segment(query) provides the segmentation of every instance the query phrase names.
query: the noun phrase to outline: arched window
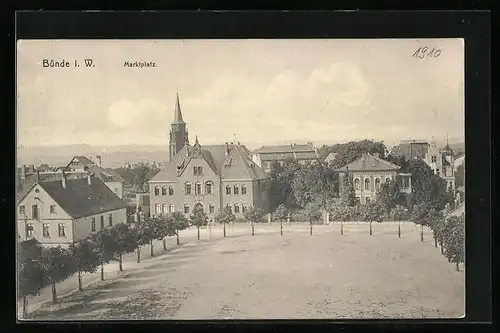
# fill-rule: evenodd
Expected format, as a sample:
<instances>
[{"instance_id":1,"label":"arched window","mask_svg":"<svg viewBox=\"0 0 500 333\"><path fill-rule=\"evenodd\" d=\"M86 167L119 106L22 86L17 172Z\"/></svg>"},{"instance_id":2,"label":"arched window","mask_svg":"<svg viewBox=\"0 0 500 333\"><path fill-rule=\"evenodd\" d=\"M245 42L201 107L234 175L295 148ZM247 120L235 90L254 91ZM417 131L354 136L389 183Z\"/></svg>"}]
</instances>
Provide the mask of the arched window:
<instances>
[{"instance_id":1,"label":"arched window","mask_svg":"<svg viewBox=\"0 0 500 333\"><path fill-rule=\"evenodd\" d=\"M247 191L247 189L245 185L242 185L241 188L241 193L242 195L246 195Z\"/></svg>"},{"instance_id":2,"label":"arched window","mask_svg":"<svg viewBox=\"0 0 500 333\"><path fill-rule=\"evenodd\" d=\"M378 178L376 178L375 181L375 190L378 191L380 190L380 186L381 180Z\"/></svg>"},{"instance_id":3,"label":"arched window","mask_svg":"<svg viewBox=\"0 0 500 333\"><path fill-rule=\"evenodd\" d=\"M213 185L211 181L207 181L205 184L205 193L208 194L212 194L212 185Z\"/></svg>"},{"instance_id":4,"label":"arched window","mask_svg":"<svg viewBox=\"0 0 500 333\"><path fill-rule=\"evenodd\" d=\"M191 193L191 183L187 182L185 184L185 194L187 195L191 195L192 191Z\"/></svg>"},{"instance_id":5,"label":"arched window","mask_svg":"<svg viewBox=\"0 0 500 333\"><path fill-rule=\"evenodd\" d=\"M173 204L169 204L168 208L169 212L169 213L173 213L175 211L174 206Z\"/></svg>"},{"instance_id":6,"label":"arched window","mask_svg":"<svg viewBox=\"0 0 500 333\"><path fill-rule=\"evenodd\" d=\"M236 185L234 185L233 193L236 195L240 194L239 193L239 187Z\"/></svg>"},{"instance_id":7,"label":"arched window","mask_svg":"<svg viewBox=\"0 0 500 333\"><path fill-rule=\"evenodd\" d=\"M162 204L162 214L166 214L167 212L167 204Z\"/></svg>"},{"instance_id":8,"label":"arched window","mask_svg":"<svg viewBox=\"0 0 500 333\"><path fill-rule=\"evenodd\" d=\"M226 188L226 194L229 195L231 194L231 186L227 185Z\"/></svg>"},{"instance_id":9,"label":"arched window","mask_svg":"<svg viewBox=\"0 0 500 333\"><path fill-rule=\"evenodd\" d=\"M390 176L389 178L388 176L385 181L387 182L385 183L389 183L391 180Z\"/></svg>"},{"instance_id":10,"label":"arched window","mask_svg":"<svg viewBox=\"0 0 500 333\"><path fill-rule=\"evenodd\" d=\"M197 195L201 195L202 193L202 187L200 182L196 182L195 185L195 194Z\"/></svg>"},{"instance_id":11,"label":"arched window","mask_svg":"<svg viewBox=\"0 0 500 333\"><path fill-rule=\"evenodd\" d=\"M167 194L167 190L165 186L162 186L162 191L161 192L162 196L166 195Z\"/></svg>"},{"instance_id":12,"label":"arched window","mask_svg":"<svg viewBox=\"0 0 500 333\"><path fill-rule=\"evenodd\" d=\"M367 177L364 181L364 189L366 190L370 190L370 181Z\"/></svg>"},{"instance_id":13,"label":"arched window","mask_svg":"<svg viewBox=\"0 0 500 333\"><path fill-rule=\"evenodd\" d=\"M190 208L189 204L184 204L184 213L187 214L190 212Z\"/></svg>"},{"instance_id":14,"label":"arched window","mask_svg":"<svg viewBox=\"0 0 500 333\"><path fill-rule=\"evenodd\" d=\"M154 195L157 196L159 195L160 191L159 187L157 186L155 186L154 191Z\"/></svg>"},{"instance_id":15,"label":"arched window","mask_svg":"<svg viewBox=\"0 0 500 333\"><path fill-rule=\"evenodd\" d=\"M155 214L160 214L160 204L155 204Z\"/></svg>"},{"instance_id":16,"label":"arched window","mask_svg":"<svg viewBox=\"0 0 500 333\"><path fill-rule=\"evenodd\" d=\"M198 202L199 203L195 203L193 207L193 209L196 208L202 207L201 208L204 212L204 208L203 204Z\"/></svg>"},{"instance_id":17,"label":"arched window","mask_svg":"<svg viewBox=\"0 0 500 333\"><path fill-rule=\"evenodd\" d=\"M354 181L354 184L355 190L360 190L360 181L357 177Z\"/></svg>"},{"instance_id":18,"label":"arched window","mask_svg":"<svg viewBox=\"0 0 500 333\"><path fill-rule=\"evenodd\" d=\"M174 190L172 186L169 186L169 189L168 189L170 197L172 195L174 195Z\"/></svg>"}]
</instances>

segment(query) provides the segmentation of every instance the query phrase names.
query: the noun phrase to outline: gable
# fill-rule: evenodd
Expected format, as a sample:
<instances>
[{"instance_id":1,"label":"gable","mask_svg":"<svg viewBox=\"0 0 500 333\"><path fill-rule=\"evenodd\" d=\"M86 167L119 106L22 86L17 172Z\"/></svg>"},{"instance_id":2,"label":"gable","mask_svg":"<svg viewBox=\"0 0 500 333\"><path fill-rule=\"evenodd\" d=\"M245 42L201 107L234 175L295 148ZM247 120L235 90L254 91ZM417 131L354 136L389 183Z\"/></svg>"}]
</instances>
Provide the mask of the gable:
<instances>
[{"instance_id":1,"label":"gable","mask_svg":"<svg viewBox=\"0 0 500 333\"><path fill-rule=\"evenodd\" d=\"M18 205L19 206L25 205L27 213L31 209L30 206L37 205L42 207L43 213L41 214L47 214L50 206L55 205L56 209L54 214L54 218L63 219L71 219L72 217L44 188L38 183L34 183L28 191L19 202ZM18 214L18 211L15 213Z\"/></svg>"},{"instance_id":2,"label":"gable","mask_svg":"<svg viewBox=\"0 0 500 333\"><path fill-rule=\"evenodd\" d=\"M198 177L201 180L208 180L210 179L215 180L217 175L209 164L203 156L198 157L192 157L185 161L184 169L179 176L179 180L184 181L190 180L191 181L196 180ZM202 167L202 176L196 176L194 173L194 167Z\"/></svg>"}]
</instances>

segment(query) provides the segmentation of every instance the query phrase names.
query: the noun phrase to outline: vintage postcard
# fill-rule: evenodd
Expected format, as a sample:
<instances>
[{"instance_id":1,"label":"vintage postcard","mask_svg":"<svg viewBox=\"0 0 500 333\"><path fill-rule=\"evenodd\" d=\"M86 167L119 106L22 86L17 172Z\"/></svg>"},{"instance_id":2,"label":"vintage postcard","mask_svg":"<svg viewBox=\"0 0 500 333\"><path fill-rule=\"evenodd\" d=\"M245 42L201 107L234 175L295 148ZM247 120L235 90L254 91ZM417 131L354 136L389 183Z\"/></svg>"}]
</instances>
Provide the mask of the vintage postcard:
<instances>
[{"instance_id":1,"label":"vintage postcard","mask_svg":"<svg viewBox=\"0 0 500 333\"><path fill-rule=\"evenodd\" d=\"M249 39L245 40L18 40L17 45L17 157L16 192L17 258L17 307L19 320L270 319L294 319L459 318L465 315L465 200L464 41L460 39Z\"/></svg>"}]
</instances>

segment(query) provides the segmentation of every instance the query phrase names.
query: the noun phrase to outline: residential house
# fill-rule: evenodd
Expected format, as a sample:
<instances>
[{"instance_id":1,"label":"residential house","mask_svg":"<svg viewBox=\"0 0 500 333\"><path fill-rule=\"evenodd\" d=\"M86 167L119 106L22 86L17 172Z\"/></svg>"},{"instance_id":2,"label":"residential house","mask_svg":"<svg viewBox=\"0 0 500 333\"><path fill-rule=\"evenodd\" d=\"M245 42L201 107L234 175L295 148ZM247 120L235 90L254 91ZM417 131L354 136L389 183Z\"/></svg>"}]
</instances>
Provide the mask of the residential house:
<instances>
[{"instance_id":1,"label":"residential house","mask_svg":"<svg viewBox=\"0 0 500 333\"><path fill-rule=\"evenodd\" d=\"M377 195L381 188L383 182L389 182L399 176L401 182L400 187L401 192L407 193L411 193L411 175L406 173L402 173L400 166L394 164L380 158L378 154L364 154L358 159L340 168L336 169L340 174L341 177L345 177L347 173L352 178L356 197L359 203L363 204L376 199Z\"/></svg>"},{"instance_id":2,"label":"residential house","mask_svg":"<svg viewBox=\"0 0 500 333\"><path fill-rule=\"evenodd\" d=\"M22 241L35 239L44 246L61 246L66 247L70 244L88 237L91 233L126 221L126 208L124 202L99 179L89 175L84 179L67 179L63 176L61 180L49 181L36 181L19 201L17 205L17 225L18 233Z\"/></svg>"},{"instance_id":3,"label":"residential house","mask_svg":"<svg viewBox=\"0 0 500 333\"><path fill-rule=\"evenodd\" d=\"M270 179L263 169L252 161L247 148L240 144L226 143L222 145L201 145L197 137L193 146L189 145L185 126L179 126L182 120L182 116L178 96L170 136L170 161L149 181L150 195L150 211L151 215L170 213L178 210L189 216L195 206L201 206L211 219L228 205L236 217L242 219L247 208L251 206L263 209L267 213L269 209L269 201ZM176 144L181 138L184 144Z\"/></svg>"},{"instance_id":4,"label":"residential house","mask_svg":"<svg viewBox=\"0 0 500 333\"><path fill-rule=\"evenodd\" d=\"M454 193L456 188L455 183L455 166L454 153L448 143L443 150L437 147L435 140L433 140L430 145L428 152L424 160L430 167L434 173L446 181L448 191L452 191Z\"/></svg>"},{"instance_id":5,"label":"residential house","mask_svg":"<svg viewBox=\"0 0 500 333\"><path fill-rule=\"evenodd\" d=\"M427 153L430 146L427 140L402 140L399 145L395 146L391 151L390 154L394 156L399 156L403 155L406 161L416 158L425 159Z\"/></svg>"},{"instance_id":6,"label":"residential house","mask_svg":"<svg viewBox=\"0 0 500 333\"><path fill-rule=\"evenodd\" d=\"M267 173L271 170L274 163L279 163L282 165L287 159L293 159L297 161L301 164L314 163L319 160L317 149L310 142L306 144L297 144L293 143L289 145L271 146L263 146L251 152L252 159L258 166L263 168Z\"/></svg>"}]
</instances>

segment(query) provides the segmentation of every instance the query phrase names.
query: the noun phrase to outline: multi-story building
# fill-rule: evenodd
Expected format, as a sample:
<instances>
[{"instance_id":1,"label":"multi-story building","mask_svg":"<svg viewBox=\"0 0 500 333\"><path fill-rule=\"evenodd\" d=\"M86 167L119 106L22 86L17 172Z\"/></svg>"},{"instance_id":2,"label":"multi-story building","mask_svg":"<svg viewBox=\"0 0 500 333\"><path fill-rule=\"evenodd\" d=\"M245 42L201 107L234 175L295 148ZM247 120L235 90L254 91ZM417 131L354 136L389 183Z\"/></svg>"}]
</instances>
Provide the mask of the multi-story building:
<instances>
[{"instance_id":1,"label":"multi-story building","mask_svg":"<svg viewBox=\"0 0 500 333\"><path fill-rule=\"evenodd\" d=\"M391 155L398 156L404 155L406 161L416 158L424 159L426 157L428 150L430 146L427 140L402 140L399 145L395 146L391 151Z\"/></svg>"},{"instance_id":2,"label":"multi-story building","mask_svg":"<svg viewBox=\"0 0 500 333\"><path fill-rule=\"evenodd\" d=\"M356 198L360 204L365 204L371 200L375 200L377 195L381 188L383 182L389 182L399 176L401 182L400 187L401 192L407 193L411 193L411 174L401 173L401 167L382 159L376 154L364 154L358 159L340 168L336 169L342 178L347 174L352 177Z\"/></svg>"},{"instance_id":3,"label":"multi-story building","mask_svg":"<svg viewBox=\"0 0 500 333\"><path fill-rule=\"evenodd\" d=\"M17 204L17 229L21 240L35 239L44 246L62 246L66 247L70 244L86 238L94 232L117 224L126 222L126 207L123 201L104 184L100 179L89 176L82 179L66 179L63 174L61 180L53 181L39 181L35 182Z\"/></svg>"},{"instance_id":4,"label":"multi-story building","mask_svg":"<svg viewBox=\"0 0 500 333\"><path fill-rule=\"evenodd\" d=\"M182 115L177 96L174 119L170 136L170 156L172 160L150 180L150 211L152 215L168 213L179 211L189 216L195 206L201 206L211 219L228 205L237 218L242 218L247 208L251 206L263 209L268 213L270 182L270 178L263 170L251 160L248 149L244 145L231 143L226 143L222 145L213 145L201 146L197 137L195 143L192 147L186 138L185 126L179 126ZM184 138L184 145L177 144L177 138Z\"/></svg>"},{"instance_id":5,"label":"multi-story building","mask_svg":"<svg viewBox=\"0 0 500 333\"><path fill-rule=\"evenodd\" d=\"M306 144L298 144L293 143L289 145L271 146L263 146L251 152L252 160L259 166L263 168L266 172L270 171L275 163L279 163L282 165L287 159L293 159L297 161L301 164L314 163L319 160L317 149L310 142Z\"/></svg>"},{"instance_id":6,"label":"multi-story building","mask_svg":"<svg viewBox=\"0 0 500 333\"><path fill-rule=\"evenodd\" d=\"M430 145L428 152L424 160L430 167L434 173L446 181L447 189L448 191L455 192L455 176L454 155L453 150L449 147L448 143L444 149L438 149L435 141L433 140Z\"/></svg>"}]
</instances>

